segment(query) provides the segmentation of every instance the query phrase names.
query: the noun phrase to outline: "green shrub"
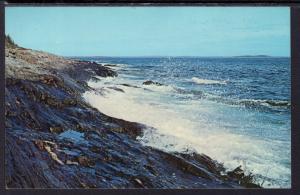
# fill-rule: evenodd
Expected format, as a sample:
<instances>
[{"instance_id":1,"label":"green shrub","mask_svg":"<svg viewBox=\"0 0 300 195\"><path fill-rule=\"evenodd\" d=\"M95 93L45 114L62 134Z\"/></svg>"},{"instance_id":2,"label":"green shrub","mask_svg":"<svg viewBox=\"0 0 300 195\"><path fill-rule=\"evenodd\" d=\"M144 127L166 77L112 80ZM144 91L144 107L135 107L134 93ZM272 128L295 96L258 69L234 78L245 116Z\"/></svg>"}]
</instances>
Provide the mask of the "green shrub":
<instances>
[{"instance_id":1,"label":"green shrub","mask_svg":"<svg viewBox=\"0 0 300 195\"><path fill-rule=\"evenodd\" d=\"M10 36L11 35L5 35L5 42L9 45L7 46L11 46L16 47L17 45Z\"/></svg>"}]
</instances>

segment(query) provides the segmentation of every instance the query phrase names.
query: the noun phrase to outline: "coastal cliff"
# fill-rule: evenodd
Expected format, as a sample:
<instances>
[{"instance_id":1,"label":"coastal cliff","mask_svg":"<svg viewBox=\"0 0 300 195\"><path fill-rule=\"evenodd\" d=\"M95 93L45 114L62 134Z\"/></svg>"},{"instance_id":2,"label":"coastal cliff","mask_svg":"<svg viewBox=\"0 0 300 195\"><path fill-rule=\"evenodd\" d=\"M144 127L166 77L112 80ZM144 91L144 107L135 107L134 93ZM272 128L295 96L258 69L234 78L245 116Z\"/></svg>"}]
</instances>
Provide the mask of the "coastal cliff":
<instances>
[{"instance_id":1,"label":"coastal cliff","mask_svg":"<svg viewBox=\"0 0 300 195\"><path fill-rule=\"evenodd\" d=\"M6 128L5 169L6 188L231 188L260 187L253 183L253 175L245 175L239 166L236 170L226 171L222 165L204 154L190 153L192 154L169 153L141 145L135 138L141 136L146 128L145 125L111 117L102 113L85 102L81 95L88 90L93 90L85 83L96 76L105 77L117 77L117 73L108 67L92 62L69 59L43 52L20 47L13 43L11 39L6 38L5 47L5 77L6 81L5 96L5 124Z\"/></svg>"}]
</instances>

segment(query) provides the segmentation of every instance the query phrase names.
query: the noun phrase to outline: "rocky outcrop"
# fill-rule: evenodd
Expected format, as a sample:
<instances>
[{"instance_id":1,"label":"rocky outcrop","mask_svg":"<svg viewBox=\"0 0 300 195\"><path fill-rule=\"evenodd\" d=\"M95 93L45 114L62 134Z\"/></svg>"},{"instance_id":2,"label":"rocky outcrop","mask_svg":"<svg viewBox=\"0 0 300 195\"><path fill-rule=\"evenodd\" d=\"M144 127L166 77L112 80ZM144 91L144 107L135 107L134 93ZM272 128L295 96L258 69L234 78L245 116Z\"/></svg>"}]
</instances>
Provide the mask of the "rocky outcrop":
<instances>
[{"instance_id":1,"label":"rocky outcrop","mask_svg":"<svg viewBox=\"0 0 300 195\"><path fill-rule=\"evenodd\" d=\"M84 61L76 61L73 65L68 67L63 70L63 72L70 76L71 78L76 79L77 82L84 82L90 79L94 80L98 80L100 76L101 77L114 77L118 76L117 72L114 71L108 67L103 66L94 62Z\"/></svg>"},{"instance_id":2,"label":"rocky outcrop","mask_svg":"<svg viewBox=\"0 0 300 195\"><path fill-rule=\"evenodd\" d=\"M143 85L150 85L163 86L163 84L161 84L161 83L149 80L148 80L144 82L143 81Z\"/></svg>"},{"instance_id":3,"label":"rocky outcrop","mask_svg":"<svg viewBox=\"0 0 300 195\"><path fill-rule=\"evenodd\" d=\"M67 59L42 52L30 50L18 47L6 46L6 55L5 122L6 129L5 168L5 179L7 188L229 188L242 188L253 181L241 182L245 177L238 171L234 171L227 174L220 164L204 155L194 154L183 154L177 153L171 154L141 145L136 139L137 136L142 136L145 125L126 121L105 115L89 105L82 99L81 94L87 90L91 90L85 82L92 77L118 76L116 72L106 67L90 62ZM258 187L254 185L249 187Z\"/></svg>"}]
</instances>

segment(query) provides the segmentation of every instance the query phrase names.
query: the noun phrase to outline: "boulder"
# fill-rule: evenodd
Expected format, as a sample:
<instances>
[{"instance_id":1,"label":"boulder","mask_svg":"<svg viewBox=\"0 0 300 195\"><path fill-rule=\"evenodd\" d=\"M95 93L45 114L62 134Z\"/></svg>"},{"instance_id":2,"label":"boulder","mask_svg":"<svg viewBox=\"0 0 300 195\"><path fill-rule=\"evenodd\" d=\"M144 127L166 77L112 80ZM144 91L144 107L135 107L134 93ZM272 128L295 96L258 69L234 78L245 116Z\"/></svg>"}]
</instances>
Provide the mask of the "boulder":
<instances>
[{"instance_id":1,"label":"boulder","mask_svg":"<svg viewBox=\"0 0 300 195\"><path fill-rule=\"evenodd\" d=\"M152 85L163 86L163 84L161 84L161 83L149 80L148 80L144 82L143 81L143 85Z\"/></svg>"}]
</instances>

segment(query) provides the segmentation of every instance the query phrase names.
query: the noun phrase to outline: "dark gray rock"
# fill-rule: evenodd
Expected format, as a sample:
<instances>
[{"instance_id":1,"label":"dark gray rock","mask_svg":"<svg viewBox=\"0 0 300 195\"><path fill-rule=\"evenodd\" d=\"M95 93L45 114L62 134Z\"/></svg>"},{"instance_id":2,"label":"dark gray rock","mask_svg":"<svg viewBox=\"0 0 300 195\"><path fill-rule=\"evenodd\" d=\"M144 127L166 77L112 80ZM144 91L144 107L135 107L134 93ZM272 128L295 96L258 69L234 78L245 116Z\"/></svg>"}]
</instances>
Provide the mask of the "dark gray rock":
<instances>
[{"instance_id":1,"label":"dark gray rock","mask_svg":"<svg viewBox=\"0 0 300 195\"><path fill-rule=\"evenodd\" d=\"M152 85L163 86L163 84L161 84L161 83L149 80L144 82L143 81L143 85Z\"/></svg>"}]
</instances>

